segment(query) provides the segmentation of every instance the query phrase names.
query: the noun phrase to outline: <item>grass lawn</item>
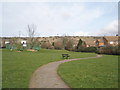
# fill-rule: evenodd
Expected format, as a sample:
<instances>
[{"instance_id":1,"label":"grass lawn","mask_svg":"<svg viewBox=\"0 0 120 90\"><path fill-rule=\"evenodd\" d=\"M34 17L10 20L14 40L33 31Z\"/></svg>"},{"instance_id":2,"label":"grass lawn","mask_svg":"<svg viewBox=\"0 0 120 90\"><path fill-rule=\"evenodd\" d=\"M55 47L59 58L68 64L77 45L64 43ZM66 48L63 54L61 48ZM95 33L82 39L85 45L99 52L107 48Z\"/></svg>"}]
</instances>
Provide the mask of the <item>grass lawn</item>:
<instances>
[{"instance_id":1,"label":"grass lawn","mask_svg":"<svg viewBox=\"0 0 120 90\"><path fill-rule=\"evenodd\" d=\"M41 49L41 50L37 52L33 52L27 51L19 52L7 50L2 50L2 65L3 65L2 67L3 71L2 69L3 88L27 88L28 86L28 84L30 77L35 70L39 67L44 64L46 64L50 62L61 60L61 55L62 53L66 53L70 54L71 58L77 58L86 57L95 56L95 54L93 53L85 53L75 52L71 52L63 50L49 50Z\"/></svg>"},{"instance_id":2,"label":"grass lawn","mask_svg":"<svg viewBox=\"0 0 120 90\"><path fill-rule=\"evenodd\" d=\"M58 73L61 77L70 87L75 88L118 88L118 56L106 55L100 58L92 59L81 60L77 61L73 61L64 63L59 66Z\"/></svg>"}]
</instances>

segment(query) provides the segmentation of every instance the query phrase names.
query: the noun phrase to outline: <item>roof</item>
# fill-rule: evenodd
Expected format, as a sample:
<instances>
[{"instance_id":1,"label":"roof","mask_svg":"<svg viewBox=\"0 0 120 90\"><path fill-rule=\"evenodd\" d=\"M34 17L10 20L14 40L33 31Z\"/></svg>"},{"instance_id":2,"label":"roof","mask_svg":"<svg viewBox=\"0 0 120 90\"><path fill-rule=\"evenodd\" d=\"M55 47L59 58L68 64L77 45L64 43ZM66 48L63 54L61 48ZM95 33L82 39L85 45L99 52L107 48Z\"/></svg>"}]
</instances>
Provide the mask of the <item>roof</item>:
<instances>
[{"instance_id":1,"label":"roof","mask_svg":"<svg viewBox=\"0 0 120 90\"><path fill-rule=\"evenodd\" d=\"M98 43L103 43L104 42L102 38L97 40L100 42Z\"/></svg>"},{"instance_id":2,"label":"roof","mask_svg":"<svg viewBox=\"0 0 120 90\"><path fill-rule=\"evenodd\" d=\"M88 45L95 45L97 44L93 41L87 40L84 42Z\"/></svg>"},{"instance_id":3,"label":"roof","mask_svg":"<svg viewBox=\"0 0 120 90\"><path fill-rule=\"evenodd\" d=\"M105 36L105 37L109 42L112 41L118 41L118 36Z\"/></svg>"}]
</instances>

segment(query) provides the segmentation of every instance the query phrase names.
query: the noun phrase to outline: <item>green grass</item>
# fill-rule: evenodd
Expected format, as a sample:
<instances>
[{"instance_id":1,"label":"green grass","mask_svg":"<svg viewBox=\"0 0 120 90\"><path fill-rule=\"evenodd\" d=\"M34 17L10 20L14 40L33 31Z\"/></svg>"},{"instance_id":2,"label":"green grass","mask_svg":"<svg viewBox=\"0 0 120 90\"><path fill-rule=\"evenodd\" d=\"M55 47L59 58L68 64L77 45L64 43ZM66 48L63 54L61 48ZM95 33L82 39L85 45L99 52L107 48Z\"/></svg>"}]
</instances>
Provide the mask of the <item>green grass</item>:
<instances>
[{"instance_id":1,"label":"green grass","mask_svg":"<svg viewBox=\"0 0 120 90\"><path fill-rule=\"evenodd\" d=\"M2 53L2 63L3 67L2 74L3 76L2 77L3 88L27 88L28 86L28 82L29 84L30 77L35 70L39 67L44 64L46 64L50 62L62 60L61 58L61 54L63 53L67 53L70 54L71 58L77 58L86 57L95 56L95 54L93 53L85 53L75 52L71 52L63 50L49 50L41 49L41 50L37 52L33 52L27 51L19 52L7 50L3 50Z\"/></svg>"},{"instance_id":2,"label":"green grass","mask_svg":"<svg viewBox=\"0 0 120 90\"><path fill-rule=\"evenodd\" d=\"M92 59L81 60L77 61L73 61L64 63L59 66L58 73L61 77L70 87L75 88L118 88L118 56L106 55L100 58Z\"/></svg>"}]
</instances>

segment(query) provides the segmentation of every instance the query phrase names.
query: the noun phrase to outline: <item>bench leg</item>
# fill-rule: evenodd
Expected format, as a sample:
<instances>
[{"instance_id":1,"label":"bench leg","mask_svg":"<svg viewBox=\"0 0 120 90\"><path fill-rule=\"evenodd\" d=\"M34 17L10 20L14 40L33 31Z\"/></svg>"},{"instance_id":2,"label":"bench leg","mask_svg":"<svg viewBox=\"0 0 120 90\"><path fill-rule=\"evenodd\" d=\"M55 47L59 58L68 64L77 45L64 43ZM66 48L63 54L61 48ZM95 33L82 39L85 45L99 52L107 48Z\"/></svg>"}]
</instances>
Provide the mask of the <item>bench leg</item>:
<instances>
[{"instance_id":1,"label":"bench leg","mask_svg":"<svg viewBox=\"0 0 120 90\"><path fill-rule=\"evenodd\" d=\"M64 55L62 58L63 59L65 59Z\"/></svg>"}]
</instances>

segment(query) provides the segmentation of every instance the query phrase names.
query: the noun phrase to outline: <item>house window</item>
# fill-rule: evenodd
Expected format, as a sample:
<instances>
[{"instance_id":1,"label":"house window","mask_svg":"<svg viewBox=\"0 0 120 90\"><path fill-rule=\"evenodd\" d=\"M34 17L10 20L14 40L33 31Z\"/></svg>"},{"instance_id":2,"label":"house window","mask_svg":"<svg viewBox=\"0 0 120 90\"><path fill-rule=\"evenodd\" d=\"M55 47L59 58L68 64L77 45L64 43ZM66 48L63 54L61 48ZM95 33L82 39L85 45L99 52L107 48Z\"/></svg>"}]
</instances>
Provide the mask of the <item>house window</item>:
<instances>
[{"instance_id":1,"label":"house window","mask_svg":"<svg viewBox=\"0 0 120 90\"><path fill-rule=\"evenodd\" d=\"M9 44L10 42L9 41L5 41L5 44Z\"/></svg>"},{"instance_id":2,"label":"house window","mask_svg":"<svg viewBox=\"0 0 120 90\"><path fill-rule=\"evenodd\" d=\"M114 44L114 42L112 41L110 41L110 44Z\"/></svg>"}]
</instances>

